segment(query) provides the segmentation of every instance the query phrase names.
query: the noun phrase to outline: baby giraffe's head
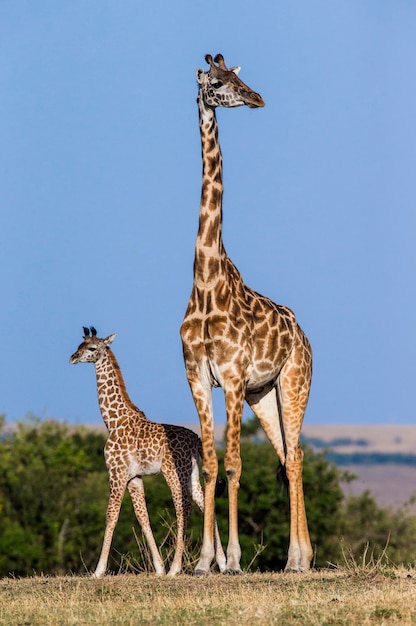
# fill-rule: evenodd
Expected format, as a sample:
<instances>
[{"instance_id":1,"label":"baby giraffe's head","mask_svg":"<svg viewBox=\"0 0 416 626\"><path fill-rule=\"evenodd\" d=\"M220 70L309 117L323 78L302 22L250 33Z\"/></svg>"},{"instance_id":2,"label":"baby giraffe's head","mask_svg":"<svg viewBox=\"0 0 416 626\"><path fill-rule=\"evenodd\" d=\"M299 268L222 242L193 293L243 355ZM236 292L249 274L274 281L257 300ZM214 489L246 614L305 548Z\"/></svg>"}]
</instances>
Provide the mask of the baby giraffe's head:
<instances>
[{"instance_id":1,"label":"baby giraffe's head","mask_svg":"<svg viewBox=\"0 0 416 626\"><path fill-rule=\"evenodd\" d=\"M72 364L83 362L91 362L95 363L99 360L115 338L116 334L114 333L105 338L101 338L97 337L97 330L93 327L88 328L83 326L84 334L83 341L79 346L75 353L71 356L69 362Z\"/></svg>"}]
</instances>

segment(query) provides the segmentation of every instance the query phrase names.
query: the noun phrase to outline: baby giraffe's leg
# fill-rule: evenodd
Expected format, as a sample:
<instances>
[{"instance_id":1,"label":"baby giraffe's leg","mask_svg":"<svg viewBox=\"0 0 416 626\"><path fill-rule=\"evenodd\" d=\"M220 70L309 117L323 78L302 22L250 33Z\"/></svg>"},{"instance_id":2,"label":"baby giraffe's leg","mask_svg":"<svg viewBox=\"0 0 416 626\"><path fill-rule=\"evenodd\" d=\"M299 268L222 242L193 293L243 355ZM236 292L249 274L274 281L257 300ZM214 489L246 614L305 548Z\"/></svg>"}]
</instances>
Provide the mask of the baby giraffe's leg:
<instances>
[{"instance_id":1,"label":"baby giraffe's leg","mask_svg":"<svg viewBox=\"0 0 416 626\"><path fill-rule=\"evenodd\" d=\"M164 475L167 483L171 491L177 519L177 534L174 558L167 575L173 577L181 571L182 565L182 559L185 546L185 533L191 510L191 501L186 489L186 485L183 484L183 479L180 479L174 466L172 469L161 469Z\"/></svg>"},{"instance_id":2,"label":"baby giraffe's leg","mask_svg":"<svg viewBox=\"0 0 416 626\"><path fill-rule=\"evenodd\" d=\"M122 501L125 490L125 481L118 479L117 481L113 480L110 473L110 493L106 516L106 525L103 543L100 558L94 573L93 572L93 577L98 578L105 574L113 535L118 519ZM120 484L124 485L120 488Z\"/></svg>"},{"instance_id":3,"label":"baby giraffe's leg","mask_svg":"<svg viewBox=\"0 0 416 626\"><path fill-rule=\"evenodd\" d=\"M151 553L156 575L160 576L165 574L164 564L154 538L151 527L146 504L143 483L142 479L139 477L134 477L128 484L128 488L132 501L136 517L141 527L148 544Z\"/></svg>"}]
</instances>

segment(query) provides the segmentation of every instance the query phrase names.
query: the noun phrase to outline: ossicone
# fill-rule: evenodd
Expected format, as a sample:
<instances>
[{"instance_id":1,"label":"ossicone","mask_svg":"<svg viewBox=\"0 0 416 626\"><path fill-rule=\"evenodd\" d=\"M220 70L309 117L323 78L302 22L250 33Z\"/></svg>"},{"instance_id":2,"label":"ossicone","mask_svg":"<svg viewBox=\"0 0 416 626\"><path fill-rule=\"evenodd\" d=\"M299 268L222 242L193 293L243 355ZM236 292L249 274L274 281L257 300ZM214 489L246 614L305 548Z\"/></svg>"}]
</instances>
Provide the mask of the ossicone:
<instances>
[{"instance_id":1,"label":"ossicone","mask_svg":"<svg viewBox=\"0 0 416 626\"><path fill-rule=\"evenodd\" d=\"M86 338L90 336L90 332L91 334L91 336L94 337L97 335L97 331L96 331L95 327L91 326L90 328L83 326L84 338Z\"/></svg>"},{"instance_id":2,"label":"ossicone","mask_svg":"<svg viewBox=\"0 0 416 626\"><path fill-rule=\"evenodd\" d=\"M213 59L212 55L208 54L205 55L205 59L206 61L211 67L212 68L216 69L217 66L214 64L217 63L220 68L224 70L228 70L227 66L225 65L224 58L222 54L218 53L215 57L215 59Z\"/></svg>"},{"instance_id":3,"label":"ossicone","mask_svg":"<svg viewBox=\"0 0 416 626\"><path fill-rule=\"evenodd\" d=\"M223 55L220 53L218 53L215 57L214 61L218 64L219 67L226 70L228 69L226 65L225 64Z\"/></svg>"}]
</instances>

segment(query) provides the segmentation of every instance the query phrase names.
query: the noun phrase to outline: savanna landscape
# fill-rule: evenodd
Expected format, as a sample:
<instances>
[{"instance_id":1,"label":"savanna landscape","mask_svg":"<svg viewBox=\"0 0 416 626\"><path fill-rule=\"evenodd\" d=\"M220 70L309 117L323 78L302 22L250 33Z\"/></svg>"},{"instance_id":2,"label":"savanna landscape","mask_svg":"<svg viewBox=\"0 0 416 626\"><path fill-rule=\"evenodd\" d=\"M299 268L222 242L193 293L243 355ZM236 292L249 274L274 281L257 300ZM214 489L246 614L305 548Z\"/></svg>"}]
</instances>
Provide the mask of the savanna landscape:
<instances>
[{"instance_id":1,"label":"savanna landscape","mask_svg":"<svg viewBox=\"0 0 416 626\"><path fill-rule=\"evenodd\" d=\"M310 531L315 553L311 571L303 574L284 573L288 536L287 495L276 490L274 452L253 423L246 423L242 447L244 470L239 502L243 576L223 576L214 567L210 576L196 577L192 575L200 547L201 515L194 510L188 534L183 573L174 578L155 577L145 542L141 535L129 501L125 497L112 548L107 576L97 580L90 577L97 561L103 533L108 483L102 452L105 432L32 419L11 428L4 422L1 439L0 624L248 624L410 624L416 622L416 519L406 502L411 495L412 456L411 451L413 433L408 428L391 438L392 429L371 427L365 432L352 428L305 427L304 439L305 457L304 480ZM175 530L170 494L158 475L146 481L146 497L155 536L166 564L171 561ZM227 537L227 495L217 499L217 516L224 545ZM364 455L377 454L377 463L344 464L356 450ZM389 493L390 503L371 494L374 484L385 499ZM340 466L328 459L329 454L339 454ZM406 471L409 477L406 489L400 487ZM220 432L218 446L220 461L223 451ZM351 478L351 467L357 468L356 478ZM391 453L396 454L396 463L391 463ZM392 502L401 493L397 507Z\"/></svg>"}]
</instances>

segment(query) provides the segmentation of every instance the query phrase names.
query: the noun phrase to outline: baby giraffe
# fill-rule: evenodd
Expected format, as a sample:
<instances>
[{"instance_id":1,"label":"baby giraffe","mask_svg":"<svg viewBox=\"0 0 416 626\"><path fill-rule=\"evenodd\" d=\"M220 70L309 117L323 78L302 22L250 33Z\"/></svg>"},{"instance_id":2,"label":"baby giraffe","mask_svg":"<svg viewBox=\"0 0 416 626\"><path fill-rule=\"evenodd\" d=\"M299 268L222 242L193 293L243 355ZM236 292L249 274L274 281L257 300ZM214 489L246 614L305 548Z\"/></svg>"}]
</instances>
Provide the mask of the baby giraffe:
<instances>
[{"instance_id":1,"label":"baby giraffe","mask_svg":"<svg viewBox=\"0 0 416 626\"><path fill-rule=\"evenodd\" d=\"M110 347L115 337L114 333L103 339L98 337L95 328L84 328L84 337L76 352L70 358L70 363L91 362L95 365L99 404L102 416L109 433L104 452L106 464L109 472L110 490L104 539L100 558L93 576L97 578L105 574L112 539L126 487L129 491L136 516L148 543L156 574L165 575L165 569L151 529L146 505L142 476L162 473L171 491L177 519L177 537L174 558L167 576L174 576L181 571L185 534L193 500L203 513L204 507L204 497L199 477L198 463L202 453L201 441L197 434L184 427L156 423L149 420L141 410L132 403L128 395L119 365ZM216 560L221 572L225 571L226 561L216 523L215 525Z\"/></svg>"}]
</instances>

